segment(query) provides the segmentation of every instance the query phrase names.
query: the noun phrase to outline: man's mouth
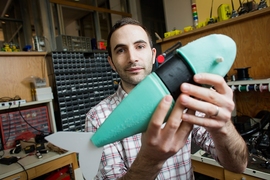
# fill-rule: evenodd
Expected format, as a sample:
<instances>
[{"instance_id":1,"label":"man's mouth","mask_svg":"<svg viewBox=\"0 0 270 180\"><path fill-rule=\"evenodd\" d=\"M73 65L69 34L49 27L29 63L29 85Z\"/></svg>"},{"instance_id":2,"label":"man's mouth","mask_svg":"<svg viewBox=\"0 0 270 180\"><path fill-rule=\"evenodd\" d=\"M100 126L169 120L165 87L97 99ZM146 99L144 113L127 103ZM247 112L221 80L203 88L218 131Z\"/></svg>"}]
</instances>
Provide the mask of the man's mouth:
<instances>
[{"instance_id":1,"label":"man's mouth","mask_svg":"<svg viewBox=\"0 0 270 180\"><path fill-rule=\"evenodd\" d=\"M138 73L139 72L144 68L140 67L135 67L127 69L127 71L133 73Z\"/></svg>"}]
</instances>

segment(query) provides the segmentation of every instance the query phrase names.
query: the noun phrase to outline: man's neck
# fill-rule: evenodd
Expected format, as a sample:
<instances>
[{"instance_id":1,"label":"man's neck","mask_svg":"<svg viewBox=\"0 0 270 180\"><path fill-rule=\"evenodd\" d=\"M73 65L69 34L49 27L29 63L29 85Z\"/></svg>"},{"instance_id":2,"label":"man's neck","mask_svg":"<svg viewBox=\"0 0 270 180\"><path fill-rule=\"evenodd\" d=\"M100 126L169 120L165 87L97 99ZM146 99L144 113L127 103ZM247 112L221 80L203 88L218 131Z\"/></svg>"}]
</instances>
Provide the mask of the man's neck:
<instances>
[{"instance_id":1,"label":"man's neck","mask_svg":"<svg viewBox=\"0 0 270 180\"><path fill-rule=\"evenodd\" d=\"M124 83L125 82L121 81L121 85L123 90L128 94L129 94L129 93L136 85Z\"/></svg>"}]
</instances>

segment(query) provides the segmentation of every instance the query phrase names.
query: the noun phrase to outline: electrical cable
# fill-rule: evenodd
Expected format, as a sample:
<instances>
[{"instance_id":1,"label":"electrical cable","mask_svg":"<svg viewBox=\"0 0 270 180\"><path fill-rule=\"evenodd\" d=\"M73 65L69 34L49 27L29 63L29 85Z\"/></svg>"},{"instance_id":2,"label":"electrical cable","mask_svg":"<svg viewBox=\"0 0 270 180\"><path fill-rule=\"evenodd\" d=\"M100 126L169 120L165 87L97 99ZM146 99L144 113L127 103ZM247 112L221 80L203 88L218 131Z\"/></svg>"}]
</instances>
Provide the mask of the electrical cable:
<instances>
[{"instance_id":1,"label":"electrical cable","mask_svg":"<svg viewBox=\"0 0 270 180\"><path fill-rule=\"evenodd\" d=\"M27 176L26 180L29 180L28 172L27 171L23 165L17 161L16 163L20 165L23 169L26 174L26 178Z\"/></svg>"},{"instance_id":2,"label":"electrical cable","mask_svg":"<svg viewBox=\"0 0 270 180\"><path fill-rule=\"evenodd\" d=\"M3 146L3 150L4 148L4 147L7 143L10 137L10 132L11 130L10 126L11 128L11 121L9 111L8 112L8 115L7 113L8 119L8 123L9 121L8 128L8 134L7 138L4 143ZM8 111L9 110L10 110L12 104L10 102L9 106Z\"/></svg>"},{"instance_id":3,"label":"electrical cable","mask_svg":"<svg viewBox=\"0 0 270 180\"><path fill-rule=\"evenodd\" d=\"M44 134L44 131L42 131L32 126L23 116L20 109L20 101L18 104L18 110L21 117L24 121L24 122L30 126L30 127L39 132L43 134Z\"/></svg>"},{"instance_id":4,"label":"electrical cable","mask_svg":"<svg viewBox=\"0 0 270 180\"><path fill-rule=\"evenodd\" d=\"M12 101L21 100L21 97L17 95L12 98L13 97L2 97L0 98L0 102L7 102Z\"/></svg>"}]
</instances>

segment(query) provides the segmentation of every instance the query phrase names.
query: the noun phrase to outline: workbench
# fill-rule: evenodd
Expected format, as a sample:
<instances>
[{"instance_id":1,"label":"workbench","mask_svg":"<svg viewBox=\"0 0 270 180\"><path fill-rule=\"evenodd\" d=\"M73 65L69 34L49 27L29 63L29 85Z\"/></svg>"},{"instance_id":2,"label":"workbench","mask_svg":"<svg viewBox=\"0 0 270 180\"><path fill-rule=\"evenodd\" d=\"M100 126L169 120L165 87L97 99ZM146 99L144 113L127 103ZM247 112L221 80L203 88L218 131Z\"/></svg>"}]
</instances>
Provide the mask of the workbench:
<instances>
[{"instance_id":1,"label":"workbench","mask_svg":"<svg viewBox=\"0 0 270 180\"><path fill-rule=\"evenodd\" d=\"M14 163L10 165L6 165L0 164L0 179L3 180L15 180L13 179L19 180L19 179L23 180L27 180L27 175L28 173L28 178L29 180L43 175L71 164L72 170L72 176L74 176L75 172L75 171L78 167L77 154L72 152L67 152L63 154L59 154L55 152L50 152L46 154L42 154L43 158L38 159L35 155L27 156L23 151L18 154L12 154L12 156L20 157L23 158L18 161L24 168L24 170L18 163ZM5 152L5 156L11 156L7 150Z\"/></svg>"},{"instance_id":2,"label":"workbench","mask_svg":"<svg viewBox=\"0 0 270 180\"><path fill-rule=\"evenodd\" d=\"M205 151L201 150L199 150L191 156L193 169L194 171L195 172L206 175L213 178L221 180L254 180L269 179L270 175L270 173L269 175L270 170L262 167L259 167L259 162L253 164L249 164L245 171L241 174L234 173L229 171L225 169L221 166L212 158L206 155L205 156Z\"/></svg>"}]
</instances>

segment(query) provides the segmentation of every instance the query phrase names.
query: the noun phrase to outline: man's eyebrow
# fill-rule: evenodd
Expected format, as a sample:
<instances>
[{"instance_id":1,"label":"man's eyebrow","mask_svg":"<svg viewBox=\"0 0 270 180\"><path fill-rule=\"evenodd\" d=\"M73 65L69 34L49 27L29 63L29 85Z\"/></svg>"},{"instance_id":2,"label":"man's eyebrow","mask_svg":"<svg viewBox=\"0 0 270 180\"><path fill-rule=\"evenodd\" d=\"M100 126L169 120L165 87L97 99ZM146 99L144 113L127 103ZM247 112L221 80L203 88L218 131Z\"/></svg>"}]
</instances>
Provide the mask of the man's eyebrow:
<instances>
[{"instance_id":1,"label":"man's eyebrow","mask_svg":"<svg viewBox=\"0 0 270 180\"><path fill-rule=\"evenodd\" d=\"M146 43L147 45L147 42L143 40L139 40L134 43L135 44L142 43Z\"/></svg>"},{"instance_id":2,"label":"man's eyebrow","mask_svg":"<svg viewBox=\"0 0 270 180\"><path fill-rule=\"evenodd\" d=\"M113 50L115 51L117 48L127 46L124 44L117 44L114 48ZM147 44L147 42L143 40L137 40L139 41L136 41L132 44L136 45L135 44L143 43Z\"/></svg>"},{"instance_id":3,"label":"man's eyebrow","mask_svg":"<svg viewBox=\"0 0 270 180\"><path fill-rule=\"evenodd\" d=\"M123 44L117 44L114 48L113 50L115 51L118 47L122 47L127 45Z\"/></svg>"}]
</instances>

